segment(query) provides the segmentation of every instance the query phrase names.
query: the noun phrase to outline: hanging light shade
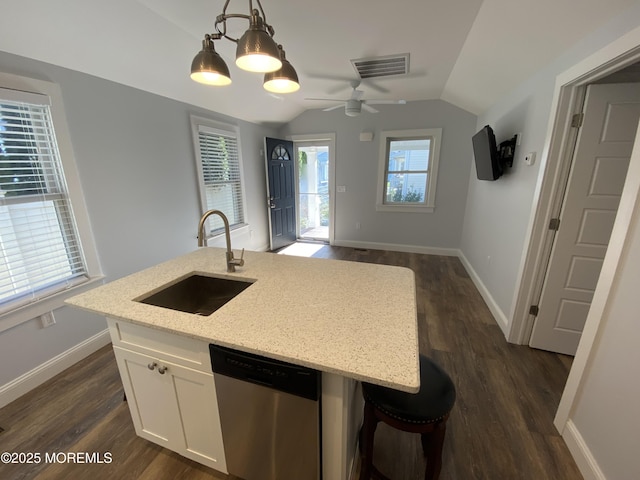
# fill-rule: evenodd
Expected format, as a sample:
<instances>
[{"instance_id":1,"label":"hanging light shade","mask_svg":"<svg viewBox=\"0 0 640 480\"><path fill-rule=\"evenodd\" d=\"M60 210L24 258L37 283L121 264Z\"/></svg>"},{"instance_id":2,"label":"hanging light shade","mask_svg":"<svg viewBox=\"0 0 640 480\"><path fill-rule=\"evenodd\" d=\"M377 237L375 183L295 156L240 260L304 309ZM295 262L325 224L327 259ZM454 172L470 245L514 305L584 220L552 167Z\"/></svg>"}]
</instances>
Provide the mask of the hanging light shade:
<instances>
[{"instance_id":1,"label":"hanging light shade","mask_svg":"<svg viewBox=\"0 0 640 480\"><path fill-rule=\"evenodd\" d=\"M203 41L202 50L194 57L191 67L191 78L197 82L209 85L222 86L231 84L230 72L225 62L215 50L213 41L208 33Z\"/></svg>"},{"instance_id":2,"label":"hanging light shade","mask_svg":"<svg viewBox=\"0 0 640 480\"><path fill-rule=\"evenodd\" d=\"M279 70L265 74L263 86L267 91L275 93L291 93L297 91L300 87L296 71L286 58L282 45L278 45L282 66Z\"/></svg>"},{"instance_id":3,"label":"hanging light shade","mask_svg":"<svg viewBox=\"0 0 640 480\"><path fill-rule=\"evenodd\" d=\"M277 45L268 33L264 23L259 14L258 10L254 9L250 19L250 27L238 41L236 52L236 65L240 68L252 72L258 72L263 73L276 71L282 67L279 51Z\"/></svg>"}]
</instances>

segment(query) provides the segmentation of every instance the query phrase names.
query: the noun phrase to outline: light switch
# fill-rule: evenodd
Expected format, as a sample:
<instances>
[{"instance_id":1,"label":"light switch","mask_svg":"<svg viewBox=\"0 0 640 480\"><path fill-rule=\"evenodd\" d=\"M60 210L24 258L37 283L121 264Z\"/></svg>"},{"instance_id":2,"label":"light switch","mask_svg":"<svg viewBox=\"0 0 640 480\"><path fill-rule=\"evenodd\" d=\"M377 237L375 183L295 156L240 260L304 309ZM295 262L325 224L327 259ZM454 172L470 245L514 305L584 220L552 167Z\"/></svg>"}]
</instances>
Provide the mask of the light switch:
<instances>
[{"instance_id":1,"label":"light switch","mask_svg":"<svg viewBox=\"0 0 640 480\"><path fill-rule=\"evenodd\" d=\"M337 186L337 192L340 193L345 193L346 191L346 186Z\"/></svg>"}]
</instances>

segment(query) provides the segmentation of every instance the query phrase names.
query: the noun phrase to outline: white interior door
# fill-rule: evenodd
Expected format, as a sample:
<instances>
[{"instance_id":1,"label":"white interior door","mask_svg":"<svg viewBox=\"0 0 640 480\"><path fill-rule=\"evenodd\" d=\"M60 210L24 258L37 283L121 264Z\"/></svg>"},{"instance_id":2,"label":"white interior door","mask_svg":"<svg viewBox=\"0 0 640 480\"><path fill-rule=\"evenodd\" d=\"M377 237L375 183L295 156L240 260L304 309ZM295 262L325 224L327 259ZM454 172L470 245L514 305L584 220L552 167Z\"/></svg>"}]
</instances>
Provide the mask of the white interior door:
<instances>
[{"instance_id":1,"label":"white interior door","mask_svg":"<svg viewBox=\"0 0 640 480\"><path fill-rule=\"evenodd\" d=\"M584 119L577 141L567 187L560 215L560 225L555 237L539 303L539 308L530 340L530 346L571 355L575 354L590 306L608 244L624 183L640 114L640 84L604 84L589 86L585 97Z\"/></svg>"}]
</instances>

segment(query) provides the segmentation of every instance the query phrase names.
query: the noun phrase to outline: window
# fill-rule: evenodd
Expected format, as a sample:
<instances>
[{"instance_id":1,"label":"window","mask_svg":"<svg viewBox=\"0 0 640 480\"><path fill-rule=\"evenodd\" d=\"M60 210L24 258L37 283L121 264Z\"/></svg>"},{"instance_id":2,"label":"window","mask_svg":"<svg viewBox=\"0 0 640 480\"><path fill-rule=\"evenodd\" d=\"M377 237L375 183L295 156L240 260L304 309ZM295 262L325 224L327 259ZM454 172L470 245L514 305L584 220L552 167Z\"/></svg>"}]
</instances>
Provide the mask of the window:
<instances>
[{"instance_id":1,"label":"window","mask_svg":"<svg viewBox=\"0 0 640 480\"><path fill-rule=\"evenodd\" d=\"M377 211L433 212L435 205L435 195L440 144L441 140L441 129L424 129L420 130L394 131L382 132L380 147L379 178L378 198L376 207Z\"/></svg>"},{"instance_id":2,"label":"window","mask_svg":"<svg viewBox=\"0 0 640 480\"><path fill-rule=\"evenodd\" d=\"M4 314L51 297L89 279L89 270L81 243L53 123L51 98L47 95L4 88L0 88L0 314ZM57 305L46 305L43 311L28 311L27 316L35 316L62 305L59 299ZM0 80L4 85L20 77L2 75Z\"/></svg>"},{"instance_id":3,"label":"window","mask_svg":"<svg viewBox=\"0 0 640 480\"><path fill-rule=\"evenodd\" d=\"M212 209L220 210L227 216L231 229L237 228L245 224L245 219L238 133L235 127L192 116L192 128L193 132L200 187L200 193L203 212ZM210 216L209 221L209 235L216 235L222 232L224 227L222 220L217 216Z\"/></svg>"}]
</instances>

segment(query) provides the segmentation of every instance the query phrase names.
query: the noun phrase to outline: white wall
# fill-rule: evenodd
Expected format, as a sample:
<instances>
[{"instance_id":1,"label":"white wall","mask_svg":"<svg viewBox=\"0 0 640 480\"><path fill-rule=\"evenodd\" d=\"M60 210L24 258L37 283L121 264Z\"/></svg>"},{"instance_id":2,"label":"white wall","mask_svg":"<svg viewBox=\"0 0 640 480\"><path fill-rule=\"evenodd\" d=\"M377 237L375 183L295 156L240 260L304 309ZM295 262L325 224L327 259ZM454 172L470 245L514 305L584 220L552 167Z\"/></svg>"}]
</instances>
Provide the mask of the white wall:
<instances>
[{"instance_id":1,"label":"white wall","mask_svg":"<svg viewBox=\"0 0 640 480\"><path fill-rule=\"evenodd\" d=\"M336 194L335 231L335 244L359 245L383 248L423 251L431 249L454 250L459 247L468 181L468 161L471 155L471 140L476 123L474 115L441 100L428 101L409 102L405 105L376 105L381 113L373 114L363 112L359 117L346 117L343 109L327 112L318 109L306 111L280 130L280 136L336 132L336 185L345 186L346 192ZM436 207L434 213L377 212L375 208L377 192L380 132L386 130L419 129L424 128L442 128L442 141L436 193ZM361 142L358 137L362 131L374 131L374 139L370 142ZM356 230L356 223L360 223L361 228Z\"/></svg>"},{"instance_id":2,"label":"white wall","mask_svg":"<svg viewBox=\"0 0 640 480\"><path fill-rule=\"evenodd\" d=\"M239 125L243 160L248 222L252 231L233 241L234 248L265 249L268 244L267 212L265 206L264 160L260 153L266 135L273 136L276 129L259 126L101 79L29 59L0 52L0 71L51 81L60 85L76 161L103 272L110 281L197 248L197 225L200 213L195 161L190 126L190 113ZM43 330L36 319L0 333L0 388L106 328L104 320L97 316L63 307L55 311L56 324Z\"/></svg>"},{"instance_id":3,"label":"white wall","mask_svg":"<svg viewBox=\"0 0 640 480\"><path fill-rule=\"evenodd\" d=\"M608 306L601 320L596 341L589 357L589 362L580 387L580 391L574 402L570 420L576 433L586 445L586 455L591 457L606 479L640 479L640 416L637 409L640 404L640 381L638 377L637 368L640 363L640 350L637 345L640 338L640 323L638 315L638 286L640 282L640 202L636 201L636 207L616 277L608 298Z\"/></svg>"}]
</instances>

